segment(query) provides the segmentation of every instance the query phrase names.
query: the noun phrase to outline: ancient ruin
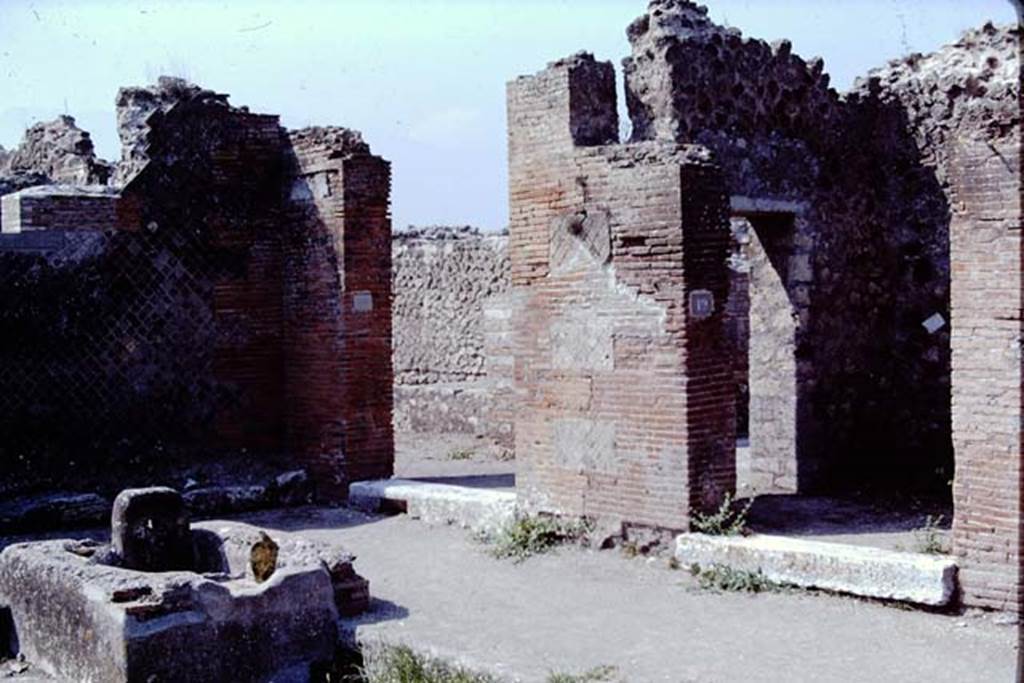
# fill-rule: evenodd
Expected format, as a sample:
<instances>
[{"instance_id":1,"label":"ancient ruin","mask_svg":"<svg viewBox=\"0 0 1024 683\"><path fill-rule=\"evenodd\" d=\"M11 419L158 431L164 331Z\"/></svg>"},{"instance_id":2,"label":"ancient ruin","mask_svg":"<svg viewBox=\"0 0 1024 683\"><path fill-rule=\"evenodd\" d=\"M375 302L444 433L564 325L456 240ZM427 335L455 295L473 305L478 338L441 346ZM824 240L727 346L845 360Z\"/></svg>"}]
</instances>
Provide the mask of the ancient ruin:
<instances>
[{"instance_id":1,"label":"ancient ruin","mask_svg":"<svg viewBox=\"0 0 1024 683\"><path fill-rule=\"evenodd\" d=\"M5 495L70 485L101 491L172 474L188 464L233 459L249 470L293 470L298 462L312 475L322 499L342 499L349 480L390 475L392 458L389 168L356 133L343 128L282 129L276 117L229 106L226 97L171 78L152 88L125 88L118 95L118 116L124 151L110 185L68 186L72 174L83 183L106 179L84 170L108 167L94 159L88 138L69 147L71 119L32 129L9 163L28 158L53 182L3 196L2 274L4 413L0 427L9 474L3 483Z\"/></svg>"},{"instance_id":2,"label":"ancient ruin","mask_svg":"<svg viewBox=\"0 0 1024 683\"><path fill-rule=\"evenodd\" d=\"M871 71L845 93L833 89L823 63L712 22L706 9L686 0L655 0L626 30L632 53L621 62L628 126L619 118L614 65L581 51L507 82L509 230L490 234L468 227L390 228L390 166L354 131L336 126L286 130L276 117L229 104L228 97L176 78L118 91L116 102L122 159L106 163L70 116L29 127L20 148L0 152L0 376L0 531L37 531L111 520L111 542L62 540L10 545L0 553L0 601L25 653L53 676L88 670L98 680L146 680L167 648L197 648L174 674L216 658L220 673L309 670L333 658L344 618L369 607L368 592L348 553L293 534L232 522L190 522L219 514L305 504L394 513L489 534L521 519L584 520L591 546L667 553L677 565L726 564L791 585L940 607L1021 612L1022 314L1020 28L985 24L931 55L912 54ZM686 533L737 497L816 514L821 500L840 501L839 518L866 500L886 500L893 510L922 499L952 520L949 556L797 538L782 524L772 532L723 539ZM87 646L63 632L65 612L96 634ZM45 607L33 595L60 596Z\"/></svg>"},{"instance_id":3,"label":"ancient ruin","mask_svg":"<svg viewBox=\"0 0 1024 683\"><path fill-rule=\"evenodd\" d=\"M257 528L231 521L190 524L181 495L168 487L122 491L114 504L110 546L94 541L47 541L12 545L0 557L0 592L17 627L18 650L51 675L74 680L130 681L213 680L309 680L313 669L331 665L337 647L337 616L358 614L369 606L368 583L352 570L353 558L341 549L288 536L279 545ZM268 543L275 549L269 563L257 552Z\"/></svg>"}]
</instances>

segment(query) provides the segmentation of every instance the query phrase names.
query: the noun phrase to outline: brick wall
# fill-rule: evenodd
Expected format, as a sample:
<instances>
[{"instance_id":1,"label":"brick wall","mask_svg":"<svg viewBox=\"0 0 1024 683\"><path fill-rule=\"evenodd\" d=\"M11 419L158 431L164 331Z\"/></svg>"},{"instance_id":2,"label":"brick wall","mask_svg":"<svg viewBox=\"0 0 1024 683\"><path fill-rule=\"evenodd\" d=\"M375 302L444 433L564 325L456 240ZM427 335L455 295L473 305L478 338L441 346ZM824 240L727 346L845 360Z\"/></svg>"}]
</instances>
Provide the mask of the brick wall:
<instances>
[{"instance_id":1,"label":"brick wall","mask_svg":"<svg viewBox=\"0 0 1024 683\"><path fill-rule=\"evenodd\" d=\"M617 134L613 68L584 54L554 63L538 74L508 84L510 167L510 251L514 301L513 343L515 388L520 401L515 418L517 485L522 501L536 509L611 518L652 527L685 528L691 510L715 505L734 484L734 400L730 361L724 351L722 307L727 295L728 201L718 172L701 149L657 144L615 146ZM687 303L695 290L708 290L717 304L709 316L701 320L689 314Z\"/></svg>"},{"instance_id":2,"label":"brick wall","mask_svg":"<svg viewBox=\"0 0 1024 683\"><path fill-rule=\"evenodd\" d=\"M986 139L964 137L953 145L951 170L954 210L950 231L952 263L953 434L956 457L953 541L960 568L960 579L964 603L1002 609L1017 609L1021 594L1020 572L1022 363L1022 260L1019 137L1013 136L993 146Z\"/></svg>"},{"instance_id":3,"label":"brick wall","mask_svg":"<svg viewBox=\"0 0 1024 683\"><path fill-rule=\"evenodd\" d=\"M116 225L118 196L116 192L103 188L87 189L55 185L44 185L4 195L1 200L3 208L0 232L11 233L34 230L104 230Z\"/></svg>"},{"instance_id":4,"label":"brick wall","mask_svg":"<svg viewBox=\"0 0 1024 683\"><path fill-rule=\"evenodd\" d=\"M142 102L158 101L131 131L131 168L119 196L49 188L17 195L20 234L0 239L0 321L5 331L0 369L0 458L9 465L4 491L65 487L112 491L125 485L153 483L197 463L275 462L284 467L308 466L324 499L344 497L348 480L389 475L392 455L389 167L360 143L353 150L329 136L300 132L288 137L275 118L230 107L224 96L174 82L130 91Z\"/></svg>"},{"instance_id":5,"label":"brick wall","mask_svg":"<svg viewBox=\"0 0 1024 683\"><path fill-rule=\"evenodd\" d=\"M328 499L344 498L351 480L391 476L393 464L391 326L391 232L389 210L390 164L371 154L358 135L344 129L311 129L290 133L289 202L290 227L287 239L285 310L288 449L315 473L319 490Z\"/></svg>"}]
</instances>

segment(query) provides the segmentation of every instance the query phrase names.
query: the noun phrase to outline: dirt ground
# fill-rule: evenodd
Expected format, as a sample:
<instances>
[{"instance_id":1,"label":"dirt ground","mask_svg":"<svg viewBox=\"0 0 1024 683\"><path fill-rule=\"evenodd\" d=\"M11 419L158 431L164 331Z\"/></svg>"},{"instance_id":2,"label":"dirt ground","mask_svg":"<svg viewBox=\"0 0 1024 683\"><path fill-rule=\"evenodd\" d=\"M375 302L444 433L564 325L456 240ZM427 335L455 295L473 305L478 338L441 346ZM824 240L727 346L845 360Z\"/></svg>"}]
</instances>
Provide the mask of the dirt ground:
<instances>
[{"instance_id":1,"label":"dirt ground","mask_svg":"<svg viewBox=\"0 0 1024 683\"><path fill-rule=\"evenodd\" d=\"M603 666L614 667L622 681L648 681L1013 681L1018 631L995 614L941 614L828 595L795 591L751 594L719 593L699 588L686 571L670 568L664 559L631 558L620 552L567 548L517 564L492 557L485 546L460 529L428 526L404 517L378 518L341 510L307 509L249 515L246 520L273 529L294 530L343 544L358 556L357 569L369 579L376 609L350 625L362 640L407 643L445 658L526 681L544 681L552 673L579 673Z\"/></svg>"},{"instance_id":2,"label":"dirt ground","mask_svg":"<svg viewBox=\"0 0 1024 683\"><path fill-rule=\"evenodd\" d=\"M942 614L817 593L792 591L751 594L715 592L700 588L686 570L671 569L664 558L631 557L619 550L595 551L572 546L518 563L494 558L486 547L462 529L429 526L402 516L378 517L344 509L299 508L247 514L240 518L273 531L297 532L342 544L357 556L356 569L370 580L374 601L371 613L345 623L362 641L401 643L468 666L503 674L511 680L544 681L553 673L577 673L613 666L616 681L930 681L1012 681L1016 656L1017 630L1002 616L988 613ZM51 537L102 535L102 531L47 534ZM37 681L31 669L12 680ZM0 546L26 537L0 539Z\"/></svg>"}]
</instances>

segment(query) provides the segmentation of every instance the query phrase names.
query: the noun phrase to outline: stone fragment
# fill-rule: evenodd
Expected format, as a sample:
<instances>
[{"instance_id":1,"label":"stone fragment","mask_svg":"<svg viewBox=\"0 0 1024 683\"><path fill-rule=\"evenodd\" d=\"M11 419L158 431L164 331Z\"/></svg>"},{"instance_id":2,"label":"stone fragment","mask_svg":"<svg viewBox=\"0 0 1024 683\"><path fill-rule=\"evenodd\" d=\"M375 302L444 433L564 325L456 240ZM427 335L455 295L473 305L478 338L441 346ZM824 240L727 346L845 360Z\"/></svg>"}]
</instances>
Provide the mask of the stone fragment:
<instances>
[{"instance_id":1,"label":"stone fragment","mask_svg":"<svg viewBox=\"0 0 1024 683\"><path fill-rule=\"evenodd\" d=\"M49 495L20 497L0 504L0 531L31 531L49 528L66 528L98 524L107 519L110 512L111 504L109 500L95 493L58 492Z\"/></svg>"},{"instance_id":2,"label":"stone fragment","mask_svg":"<svg viewBox=\"0 0 1024 683\"><path fill-rule=\"evenodd\" d=\"M271 577L276 569L279 547L265 532L260 531L260 540L254 544L250 553L250 564L253 575L257 583L262 583Z\"/></svg>"},{"instance_id":3,"label":"stone fragment","mask_svg":"<svg viewBox=\"0 0 1024 683\"><path fill-rule=\"evenodd\" d=\"M703 568L722 565L738 571L761 572L769 581L806 588L813 588L881 599L896 600L934 606L947 605L952 598L956 584L957 565L951 558L771 535L735 536L714 536L696 533L688 533L677 536L674 556L681 566L688 567L696 564Z\"/></svg>"},{"instance_id":4,"label":"stone fragment","mask_svg":"<svg viewBox=\"0 0 1024 683\"><path fill-rule=\"evenodd\" d=\"M312 482L305 470L296 470L281 474L274 479L269 488L268 495L275 504L285 506L301 505L312 502L313 494Z\"/></svg>"},{"instance_id":5,"label":"stone fragment","mask_svg":"<svg viewBox=\"0 0 1024 683\"><path fill-rule=\"evenodd\" d=\"M128 489L121 492L115 500L111 518L111 541L113 549L124 567L144 571L189 570L193 565L193 551L188 512L180 493L165 486L137 489Z\"/></svg>"}]
</instances>

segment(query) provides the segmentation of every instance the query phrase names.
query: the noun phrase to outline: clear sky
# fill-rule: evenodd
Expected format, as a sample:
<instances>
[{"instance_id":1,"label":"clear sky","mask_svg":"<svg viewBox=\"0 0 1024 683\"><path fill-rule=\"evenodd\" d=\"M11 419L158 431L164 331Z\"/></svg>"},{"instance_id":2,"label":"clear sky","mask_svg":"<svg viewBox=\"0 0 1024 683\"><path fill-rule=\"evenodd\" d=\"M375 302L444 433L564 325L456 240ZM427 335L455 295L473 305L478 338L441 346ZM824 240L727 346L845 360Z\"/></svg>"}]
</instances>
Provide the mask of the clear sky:
<instances>
[{"instance_id":1,"label":"clear sky","mask_svg":"<svg viewBox=\"0 0 1024 683\"><path fill-rule=\"evenodd\" d=\"M374 151L393 162L393 224L472 224L498 230L507 223L504 83L513 77L542 69L547 62L583 49L617 64L629 51L624 28L647 7L641 0L0 0L0 146L15 147L28 123L69 113L91 134L102 157L119 158L113 101L119 86L148 84L162 74L182 76L208 88L231 94L233 104L280 115L286 127L337 124L361 130ZM707 0L712 18L763 39L789 38L799 55L824 57L835 86L842 90L872 67L911 51L927 52L956 39L963 30L991 19L1003 24L1017 21L1010 0Z\"/></svg>"}]
</instances>

